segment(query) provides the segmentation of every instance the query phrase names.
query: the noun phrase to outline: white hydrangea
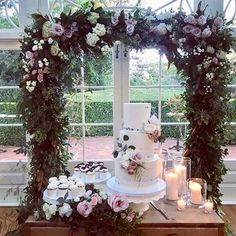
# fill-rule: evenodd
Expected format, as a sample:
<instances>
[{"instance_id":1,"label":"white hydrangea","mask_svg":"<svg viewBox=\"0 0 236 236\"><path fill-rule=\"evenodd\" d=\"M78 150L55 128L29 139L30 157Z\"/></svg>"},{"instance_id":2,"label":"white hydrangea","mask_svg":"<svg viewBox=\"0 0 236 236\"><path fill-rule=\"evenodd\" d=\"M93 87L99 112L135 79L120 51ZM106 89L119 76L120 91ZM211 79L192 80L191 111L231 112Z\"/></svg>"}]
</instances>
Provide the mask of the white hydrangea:
<instances>
[{"instance_id":1,"label":"white hydrangea","mask_svg":"<svg viewBox=\"0 0 236 236\"><path fill-rule=\"evenodd\" d=\"M220 50L218 51L217 51L216 55L218 59L222 59L221 60L225 59L226 55L226 52L225 52L221 50Z\"/></svg>"},{"instance_id":2,"label":"white hydrangea","mask_svg":"<svg viewBox=\"0 0 236 236\"><path fill-rule=\"evenodd\" d=\"M211 46L207 46L206 51L207 53L214 54L215 53L215 49Z\"/></svg>"},{"instance_id":3,"label":"white hydrangea","mask_svg":"<svg viewBox=\"0 0 236 236\"><path fill-rule=\"evenodd\" d=\"M32 47L32 51L37 51L38 49L38 45L35 45Z\"/></svg>"},{"instance_id":4,"label":"white hydrangea","mask_svg":"<svg viewBox=\"0 0 236 236\"><path fill-rule=\"evenodd\" d=\"M43 38L50 38L48 37L52 36L52 23L53 22L47 21L43 24L42 31Z\"/></svg>"},{"instance_id":5,"label":"white hydrangea","mask_svg":"<svg viewBox=\"0 0 236 236\"><path fill-rule=\"evenodd\" d=\"M26 81L26 88L30 93L34 91L35 88L37 83L35 82L37 81ZM46 211L48 208L49 206L46 202L43 206L43 210Z\"/></svg>"},{"instance_id":6,"label":"white hydrangea","mask_svg":"<svg viewBox=\"0 0 236 236\"><path fill-rule=\"evenodd\" d=\"M95 27L93 29L93 33L94 33L99 36L104 36L106 33L106 29L104 25L102 24L97 23Z\"/></svg>"},{"instance_id":7,"label":"white hydrangea","mask_svg":"<svg viewBox=\"0 0 236 236\"><path fill-rule=\"evenodd\" d=\"M46 212L47 212L49 208L49 204L45 203L44 202L42 209L43 207L43 211ZM26 83L27 85L31 83L31 81L27 81Z\"/></svg>"},{"instance_id":8,"label":"white hydrangea","mask_svg":"<svg viewBox=\"0 0 236 236\"><path fill-rule=\"evenodd\" d=\"M94 47L99 39L100 38L96 35L98 34L92 33L88 33L86 36L86 41L88 45Z\"/></svg>"},{"instance_id":9,"label":"white hydrangea","mask_svg":"<svg viewBox=\"0 0 236 236\"><path fill-rule=\"evenodd\" d=\"M51 204L53 205L50 205L48 211L51 215L55 215L57 211L57 206L55 204Z\"/></svg>"},{"instance_id":10,"label":"white hydrangea","mask_svg":"<svg viewBox=\"0 0 236 236\"><path fill-rule=\"evenodd\" d=\"M104 200L106 200L108 197L106 193L102 191L99 192L100 197Z\"/></svg>"},{"instance_id":11,"label":"white hydrangea","mask_svg":"<svg viewBox=\"0 0 236 236\"><path fill-rule=\"evenodd\" d=\"M96 24L98 19L99 19L99 14L94 12L91 12L89 17L88 15L88 21L92 24Z\"/></svg>"},{"instance_id":12,"label":"white hydrangea","mask_svg":"<svg viewBox=\"0 0 236 236\"><path fill-rule=\"evenodd\" d=\"M164 20L169 19L173 16L172 15L170 11L167 12L166 10L166 12L162 13L164 12L160 13L161 14L157 16L157 19L160 20Z\"/></svg>"}]
</instances>

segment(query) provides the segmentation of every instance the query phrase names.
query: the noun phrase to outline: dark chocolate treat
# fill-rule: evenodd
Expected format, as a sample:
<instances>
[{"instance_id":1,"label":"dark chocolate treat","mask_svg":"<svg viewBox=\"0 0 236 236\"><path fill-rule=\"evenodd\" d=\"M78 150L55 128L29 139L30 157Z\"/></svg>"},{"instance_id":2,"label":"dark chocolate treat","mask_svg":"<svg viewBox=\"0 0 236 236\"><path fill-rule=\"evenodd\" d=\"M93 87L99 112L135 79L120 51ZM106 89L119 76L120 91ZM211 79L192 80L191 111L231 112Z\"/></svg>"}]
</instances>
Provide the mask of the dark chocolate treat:
<instances>
[{"instance_id":1,"label":"dark chocolate treat","mask_svg":"<svg viewBox=\"0 0 236 236\"><path fill-rule=\"evenodd\" d=\"M104 166L104 162L97 162L98 165L100 165Z\"/></svg>"}]
</instances>

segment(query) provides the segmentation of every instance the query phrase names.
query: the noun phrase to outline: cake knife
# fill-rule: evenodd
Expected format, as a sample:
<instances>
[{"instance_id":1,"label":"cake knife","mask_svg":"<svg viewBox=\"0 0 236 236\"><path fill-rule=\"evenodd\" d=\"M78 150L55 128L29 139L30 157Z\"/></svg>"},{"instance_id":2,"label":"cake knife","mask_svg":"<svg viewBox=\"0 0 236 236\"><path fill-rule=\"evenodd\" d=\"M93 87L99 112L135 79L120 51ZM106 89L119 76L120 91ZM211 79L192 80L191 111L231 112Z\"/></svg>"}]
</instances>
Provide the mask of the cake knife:
<instances>
[{"instance_id":1,"label":"cake knife","mask_svg":"<svg viewBox=\"0 0 236 236\"><path fill-rule=\"evenodd\" d=\"M151 201L150 204L154 209L161 213L162 216L167 220L176 220L173 218L171 218L166 215L162 209L157 207L153 201Z\"/></svg>"}]
</instances>

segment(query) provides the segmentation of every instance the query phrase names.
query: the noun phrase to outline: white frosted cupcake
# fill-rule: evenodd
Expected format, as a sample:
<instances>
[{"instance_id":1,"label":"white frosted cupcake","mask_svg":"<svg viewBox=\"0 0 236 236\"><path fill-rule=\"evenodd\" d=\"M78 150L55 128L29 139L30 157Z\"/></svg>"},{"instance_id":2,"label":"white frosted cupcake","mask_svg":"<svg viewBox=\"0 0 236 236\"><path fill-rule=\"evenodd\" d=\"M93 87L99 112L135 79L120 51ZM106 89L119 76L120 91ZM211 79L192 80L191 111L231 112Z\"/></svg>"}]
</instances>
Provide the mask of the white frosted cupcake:
<instances>
[{"instance_id":1,"label":"white frosted cupcake","mask_svg":"<svg viewBox=\"0 0 236 236\"><path fill-rule=\"evenodd\" d=\"M74 176L70 176L69 178L68 176L68 181L74 181L75 179L75 177Z\"/></svg>"},{"instance_id":2,"label":"white frosted cupcake","mask_svg":"<svg viewBox=\"0 0 236 236\"><path fill-rule=\"evenodd\" d=\"M70 185L69 188L71 192L71 195L73 199L79 196L80 194L80 190L78 186L74 184L75 185Z\"/></svg>"},{"instance_id":3,"label":"white frosted cupcake","mask_svg":"<svg viewBox=\"0 0 236 236\"><path fill-rule=\"evenodd\" d=\"M49 183L52 184L53 184L57 186L60 185L61 182L57 180L53 180L53 181Z\"/></svg>"},{"instance_id":4,"label":"white frosted cupcake","mask_svg":"<svg viewBox=\"0 0 236 236\"><path fill-rule=\"evenodd\" d=\"M53 184L49 184L47 187L47 194L49 198L56 198L57 196L57 187L58 189L57 185Z\"/></svg>"},{"instance_id":5,"label":"white frosted cupcake","mask_svg":"<svg viewBox=\"0 0 236 236\"><path fill-rule=\"evenodd\" d=\"M108 169L105 167L101 167L99 171L100 175L100 179L106 179L107 177Z\"/></svg>"},{"instance_id":6,"label":"white frosted cupcake","mask_svg":"<svg viewBox=\"0 0 236 236\"><path fill-rule=\"evenodd\" d=\"M68 180L64 178L61 178L60 181L61 184L68 184Z\"/></svg>"},{"instance_id":7,"label":"white frosted cupcake","mask_svg":"<svg viewBox=\"0 0 236 236\"><path fill-rule=\"evenodd\" d=\"M50 182L48 183L54 182L52 181L57 181L58 180L57 177L50 177L48 181Z\"/></svg>"},{"instance_id":8,"label":"white frosted cupcake","mask_svg":"<svg viewBox=\"0 0 236 236\"><path fill-rule=\"evenodd\" d=\"M80 178L81 177L81 173L80 168L74 168L74 172L73 176L76 178Z\"/></svg>"},{"instance_id":9,"label":"white frosted cupcake","mask_svg":"<svg viewBox=\"0 0 236 236\"><path fill-rule=\"evenodd\" d=\"M57 192L58 197L64 197L65 195L68 191L68 186L69 188L68 184L60 184L58 187L58 192L57 190L58 194Z\"/></svg>"},{"instance_id":10,"label":"white frosted cupcake","mask_svg":"<svg viewBox=\"0 0 236 236\"><path fill-rule=\"evenodd\" d=\"M63 179L67 179L67 176L63 175L60 175L59 178L59 180Z\"/></svg>"},{"instance_id":11,"label":"white frosted cupcake","mask_svg":"<svg viewBox=\"0 0 236 236\"><path fill-rule=\"evenodd\" d=\"M78 196L83 196L85 193L85 184L82 182L77 182L76 184L79 190L79 192Z\"/></svg>"},{"instance_id":12,"label":"white frosted cupcake","mask_svg":"<svg viewBox=\"0 0 236 236\"><path fill-rule=\"evenodd\" d=\"M85 166L80 168L81 177L84 181L85 179L86 173L89 169L89 168Z\"/></svg>"},{"instance_id":13,"label":"white frosted cupcake","mask_svg":"<svg viewBox=\"0 0 236 236\"><path fill-rule=\"evenodd\" d=\"M94 168L95 174L95 179L98 179L96 180L100 179L100 166L98 166Z\"/></svg>"},{"instance_id":14,"label":"white frosted cupcake","mask_svg":"<svg viewBox=\"0 0 236 236\"><path fill-rule=\"evenodd\" d=\"M91 169L87 171L85 175L85 177L86 181L90 182L94 182L95 180L95 171L92 169Z\"/></svg>"}]
</instances>

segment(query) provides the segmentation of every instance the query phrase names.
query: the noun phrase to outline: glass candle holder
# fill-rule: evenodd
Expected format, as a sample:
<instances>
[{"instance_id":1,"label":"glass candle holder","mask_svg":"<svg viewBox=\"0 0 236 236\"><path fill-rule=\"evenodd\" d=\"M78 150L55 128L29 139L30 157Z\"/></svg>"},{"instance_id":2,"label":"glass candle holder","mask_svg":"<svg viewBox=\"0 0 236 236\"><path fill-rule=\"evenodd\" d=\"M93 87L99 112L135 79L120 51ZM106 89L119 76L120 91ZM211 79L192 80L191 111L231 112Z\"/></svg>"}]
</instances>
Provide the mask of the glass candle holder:
<instances>
[{"instance_id":1,"label":"glass candle holder","mask_svg":"<svg viewBox=\"0 0 236 236\"><path fill-rule=\"evenodd\" d=\"M190 205L199 207L204 205L206 199L207 189L207 184L205 180L200 178L192 178L187 181L189 201Z\"/></svg>"},{"instance_id":2,"label":"glass candle holder","mask_svg":"<svg viewBox=\"0 0 236 236\"><path fill-rule=\"evenodd\" d=\"M183 200L182 196L177 202L177 209L180 211L184 211L186 206L186 202L184 198Z\"/></svg>"},{"instance_id":3,"label":"glass candle holder","mask_svg":"<svg viewBox=\"0 0 236 236\"><path fill-rule=\"evenodd\" d=\"M191 159L187 157L182 157L180 158L175 160L174 162L174 166L175 172L178 176L178 192L179 196L187 196L187 180L191 178Z\"/></svg>"},{"instance_id":4,"label":"glass candle holder","mask_svg":"<svg viewBox=\"0 0 236 236\"><path fill-rule=\"evenodd\" d=\"M178 198L178 176L175 172L175 169L172 167L168 168L166 168L164 172L164 176L166 183L166 199L169 200L177 200Z\"/></svg>"},{"instance_id":5,"label":"glass candle holder","mask_svg":"<svg viewBox=\"0 0 236 236\"><path fill-rule=\"evenodd\" d=\"M209 214L213 212L214 206L212 201L211 200L207 200L204 204L204 212L207 214Z\"/></svg>"}]
</instances>

